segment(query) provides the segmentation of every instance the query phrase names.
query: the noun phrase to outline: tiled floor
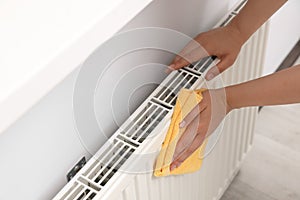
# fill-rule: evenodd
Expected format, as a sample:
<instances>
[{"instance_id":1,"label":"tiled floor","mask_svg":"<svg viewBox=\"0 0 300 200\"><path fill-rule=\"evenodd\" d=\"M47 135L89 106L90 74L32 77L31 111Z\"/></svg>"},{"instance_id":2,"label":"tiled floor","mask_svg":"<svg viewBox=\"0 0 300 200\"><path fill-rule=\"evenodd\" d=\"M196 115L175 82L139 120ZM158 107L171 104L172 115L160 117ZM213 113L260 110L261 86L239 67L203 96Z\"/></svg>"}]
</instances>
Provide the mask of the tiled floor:
<instances>
[{"instance_id":1,"label":"tiled floor","mask_svg":"<svg viewBox=\"0 0 300 200\"><path fill-rule=\"evenodd\" d=\"M255 136L253 148L245 160L239 173L223 196L221 200L300 200L300 104L295 104L293 105L275 106L263 107L258 117L255 132ZM300 63L300 57L296 63Z\"/></svg>"}]
</instances>

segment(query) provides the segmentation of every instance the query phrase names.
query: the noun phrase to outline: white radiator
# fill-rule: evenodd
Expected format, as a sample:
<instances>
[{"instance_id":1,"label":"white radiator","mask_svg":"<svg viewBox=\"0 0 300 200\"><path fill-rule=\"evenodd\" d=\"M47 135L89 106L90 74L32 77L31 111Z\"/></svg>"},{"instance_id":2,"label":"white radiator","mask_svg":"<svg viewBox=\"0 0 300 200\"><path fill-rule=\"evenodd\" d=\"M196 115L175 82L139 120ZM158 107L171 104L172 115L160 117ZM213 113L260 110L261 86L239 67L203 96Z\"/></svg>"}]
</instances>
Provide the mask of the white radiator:
<instances>
[{"instance_id":1,"label":"white radiator","mask_svg":"<svg viewBox=\"0 0 300 200\"><path fill-rule=\"evenodd\" d=\"M195 173L190 174L157 178L153 176L152 169L167 130L178 90L182 87L194 89L200 87L203 83L202 74L214 64L210 58L198 65L185 67L189 68L172 72L163 82L116 132L105 144L87 163L67 185L53 198L57 200L67 200L71 199L80 200L118 199L123 200L165 200L169 199L176 200L187 199L208 200L219 199L222 195L238 171L242 161L252 145L255 120L257 113L257 108L247 108L234 111L225 119L223 129L218 142L211 153L204 159L202 168ZM246 81L261 75L267 31L267 25L263 25L248 41L242 49L234 66L221 75L225 85ZM222 26L229 22L238 12L245 2L244 0L215 26Z\"/></svg>"}]
</instances>

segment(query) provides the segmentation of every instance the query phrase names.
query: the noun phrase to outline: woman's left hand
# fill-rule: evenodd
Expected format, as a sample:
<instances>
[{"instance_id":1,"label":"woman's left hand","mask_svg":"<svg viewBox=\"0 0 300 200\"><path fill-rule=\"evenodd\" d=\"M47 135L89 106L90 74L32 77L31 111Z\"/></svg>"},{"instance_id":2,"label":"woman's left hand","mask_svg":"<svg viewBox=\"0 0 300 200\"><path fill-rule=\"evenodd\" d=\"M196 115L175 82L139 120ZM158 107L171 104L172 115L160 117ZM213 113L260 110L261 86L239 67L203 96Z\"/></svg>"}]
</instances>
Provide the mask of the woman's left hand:
<instances>
[{"instance_id":1,"label":"woman's left hand","mask_svg":"<svg viewBox=\"0 0 300 200\"><path fill-rule=\"evenodd\" d=\"M196 106L192 110L183 120L180 124L180 128L186 127L185 131L182 135L177 144L175 150L173 157L173 161L170 166L171 171L176 168L180 166L184 160L188 158L197 148L201 146L206 137L210 135L217 127L226 115L231 110L227 103L226 98L225 88L220 89L212 90L207 90L202 93L203 97L202 101Z\"/></svg>"}]
</instances>

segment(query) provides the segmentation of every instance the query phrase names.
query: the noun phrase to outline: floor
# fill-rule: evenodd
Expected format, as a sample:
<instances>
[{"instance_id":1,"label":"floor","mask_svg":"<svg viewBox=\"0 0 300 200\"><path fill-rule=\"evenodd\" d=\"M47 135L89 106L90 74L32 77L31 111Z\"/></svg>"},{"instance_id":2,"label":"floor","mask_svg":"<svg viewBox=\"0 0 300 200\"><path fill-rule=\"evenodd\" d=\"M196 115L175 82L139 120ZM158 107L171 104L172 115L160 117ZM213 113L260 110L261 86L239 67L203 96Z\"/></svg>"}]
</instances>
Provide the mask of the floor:
<instances>
[{"instance_id":1,"label":"floor","mask_svg":"<svg viewBox=\"0 0 300 200\"><path fill-rule=\"evenodd\" d=\"M296 104L292 105L274 106L263 107L258 116L255 132L255 136L253 148L246 158L239 173L221 199L222 200L300 200L300 115L300 104ZM296 64L300 64L300 58L294 63Z\"/></svg>"}]
</instances>

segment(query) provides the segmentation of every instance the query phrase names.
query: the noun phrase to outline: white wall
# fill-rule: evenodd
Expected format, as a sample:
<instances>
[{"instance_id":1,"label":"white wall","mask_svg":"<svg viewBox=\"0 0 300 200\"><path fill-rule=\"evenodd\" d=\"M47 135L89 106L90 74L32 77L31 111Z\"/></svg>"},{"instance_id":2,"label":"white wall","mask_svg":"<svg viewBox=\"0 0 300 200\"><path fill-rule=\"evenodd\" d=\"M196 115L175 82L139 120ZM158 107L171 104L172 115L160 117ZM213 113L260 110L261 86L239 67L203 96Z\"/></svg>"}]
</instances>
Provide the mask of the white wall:
<instances>
[{"instance_id":1,"label":"white wall","mask_svg":"<svg viewBox=\"0 0 300 200\"><path fill-rule=\"evenodd\" d=\"M300 0L289 0L280 10L271 17L270 24L269 34L267 44L266 54L266 58L264 66L263 74L268 74L274 72L279 66L299 39L300 37Z\"/></svg>"},{"instance_id":2,"label":"white wall","mask_svg":"<svg viewBox=\"0 0 300 200\"><path fill-rule=\"evenodd\" d=\"M0 137L0 156L1 160L0 171L0 199L29 199L33 200L48 199L54 195L66 182L65 176L68 170L84 155L90 157L89 151L86 147L93 149L98 148L106 141L105 135L111 135L118 125L111 121L109 125L110 131L104 134L95 133L95 138L89 138L93 142L83 145L77 133L73 118L72 93L77 72L74 72L44 98ZM157 26L171 28L192 36L209 29L227 12L228 1L210 0L191 0L187 1L177 0L156 0L122 30L146 26ZM272 22L266 62L266 72L270 71L270 66L277 66L282 60L287 52L295 43L299 33L299 0L290 0L287 6L277 14ZM172 56L155 53L146 51L137 54L134 60L148 58L167 65ZM129 100L128 95L124 92L124 98L119 97L119 102L131 102L132 111L153 88L151 87L146 90L139 91L133 99ZM147 81L157 82L165 76L159 69L157 72L151 71ZM128 116L128 107L117 107L120 122ZM144 84L134 77L126 80L128 85ZM117 66L112 66L115 70L124 65L120 62ZM109 117L110 113L104 113L104 117ZM132 63L128 61L127 68ZM135 90L134 86L128 90ZM112 90L108 86L107 90Z\"/></svg>"},{"instance_id":3,"label":"white wall","mask_svg":"<svg viewBox=\"0 0 300 200\"><path fill-rule=\"evenodd\" d=\"M68 78L45 97L24 116L20 119L10 128L0 136L0 156L1 160L0 169L0 199L10 199L14 200L21 199L47 199L56 192L58 188L64 185L66 173L81 156L88 154L81 144L74 127L72 111L72 89L75 78L75 73L72 73Z\"/></svg>"},{"instance_id":4,"label":"white wall","mask_svg":"<svg viewBox=\"0 0 300 200\"><path fill-rule=\"evenodd\" d=\"M65 176L67 172L76 162L80 158L85 155L90 158L89 149L99 148L106 140L105 135L111 135L118 125L111 121L110 124L110 131L106 133L93 133L94 138L89 138L91 142L83 145L82 141L79 137L74 123L72 105L72 94L76 76L76 72L74 72L67 78L4 133L0 137L0 156L1 160L0 171L0 199L9 199L13 200L26 199L34 200L49 199L55 195L62 187L66 182ZM150 5L144 11L125 27L124 30L137 27L150 26L156 26L172 28L194 37L198 32L208 30L227 12L227 1L211 0L191 0L187 1L177 0L156 0ZM147 58L166 64L170 61L172 56L154 53L149 57L149 52L145 51L137 55L135 60ZM144 91L139 91L136 95L133 100L127 99L128 95L124 92L124 98L120 97L116 100L120 102L132 102L131 109L134 109L151 90L151 88ZM156 82L165 76L160 69L156 73L148 74L148 81ZM136 78L133 77L128 79L123 83L134 86L128 90L134 90L137 84L143 84ZM124 120L128 114L128 107L117 107L118 115L123 116L120 121ZM117 66L112 66L115 70L124 65L120 62ZM110 113L103 112L103 118L110 117ZM130 67L130 61L125 64ZM111 90L110 85L105 90ZM89 130L92 132L97 130Z\"/></svg>"}]
</instances>

